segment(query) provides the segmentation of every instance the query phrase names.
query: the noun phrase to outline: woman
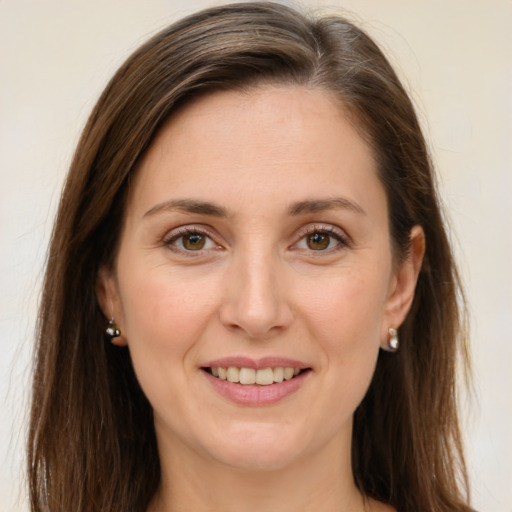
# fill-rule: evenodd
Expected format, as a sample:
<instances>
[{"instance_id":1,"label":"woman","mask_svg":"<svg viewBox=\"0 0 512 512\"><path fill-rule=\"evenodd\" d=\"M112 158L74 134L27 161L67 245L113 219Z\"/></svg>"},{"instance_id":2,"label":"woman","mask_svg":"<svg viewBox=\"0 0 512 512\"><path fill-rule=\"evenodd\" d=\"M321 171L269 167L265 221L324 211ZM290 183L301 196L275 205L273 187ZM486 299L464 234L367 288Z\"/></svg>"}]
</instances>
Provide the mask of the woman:
<instances>
[{"instance_id":1,"label":"woman","mask_svg":"<svg viewBox=\"0 0 512 512\"><path fill-rule=\"evenodd\" d=\"M382 53L364 33L342 18L311 19L276 3L249 3L213 8L184 19L154 37L131 56L111 80L88 121L70 169L53 234L41 307L29 446L30 485L33 511L317 510L372 511L468 511L466 478L455 401L455 358L465 353L457 300L458 279L439 210L428 153L411 102Z\"/></svg>"}]
</instances>

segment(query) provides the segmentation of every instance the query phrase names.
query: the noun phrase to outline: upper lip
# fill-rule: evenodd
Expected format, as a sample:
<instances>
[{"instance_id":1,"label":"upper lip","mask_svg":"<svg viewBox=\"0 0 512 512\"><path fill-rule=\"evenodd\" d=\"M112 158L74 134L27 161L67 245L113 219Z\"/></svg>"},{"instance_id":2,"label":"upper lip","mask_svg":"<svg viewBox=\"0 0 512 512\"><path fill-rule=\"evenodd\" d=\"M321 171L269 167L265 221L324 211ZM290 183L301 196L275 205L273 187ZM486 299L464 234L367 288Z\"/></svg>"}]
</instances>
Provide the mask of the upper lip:
<instances>
[{"instance_id":1,"label":"upper lip","mask_svg":"<svg viewBox=\"0 0 512 512\"><path fill-rule=\"evenodd\" d=\"M224 357L207 362L200 366L205 367L231 367L261 369L268 368L287 367L303 369L309 368L311 366L301 361L289 358L276 356L269 356L257 359L241 356L232 356L230 357Z\"/></svg>"}]
</instances>

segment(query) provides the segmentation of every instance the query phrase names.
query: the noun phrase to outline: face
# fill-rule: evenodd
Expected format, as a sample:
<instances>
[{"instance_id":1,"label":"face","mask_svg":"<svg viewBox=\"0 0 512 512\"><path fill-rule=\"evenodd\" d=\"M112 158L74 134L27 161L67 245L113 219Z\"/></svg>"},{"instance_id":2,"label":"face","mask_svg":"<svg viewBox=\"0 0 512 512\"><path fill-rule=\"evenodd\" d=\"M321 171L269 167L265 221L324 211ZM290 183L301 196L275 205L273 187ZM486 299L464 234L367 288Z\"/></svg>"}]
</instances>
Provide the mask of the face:
<instances>
[{"instance_id":1,"label":"face","mask_svg":"<svg viewBox=\"0 0 512 512\"><path fill-rule=\"evenodd\" d=\"M412 299L418 264L408 260L399 266L393 262L388 224L388 206L370 149L347 120L340 105L325 91L294 87L265 87L246 92L218 92L197 100L177 113L161 130L140 165L131 185L115 270L100 272L99 296L108 317L112 308L122 335L120 342L128 345L137 377L153 409L160 452L179 453L238 468L277 468L314 458L318 454L349 454L353 413L369 386L381 345L386 344L388 328L401 324Z\"/></svg>"}]
</instances>

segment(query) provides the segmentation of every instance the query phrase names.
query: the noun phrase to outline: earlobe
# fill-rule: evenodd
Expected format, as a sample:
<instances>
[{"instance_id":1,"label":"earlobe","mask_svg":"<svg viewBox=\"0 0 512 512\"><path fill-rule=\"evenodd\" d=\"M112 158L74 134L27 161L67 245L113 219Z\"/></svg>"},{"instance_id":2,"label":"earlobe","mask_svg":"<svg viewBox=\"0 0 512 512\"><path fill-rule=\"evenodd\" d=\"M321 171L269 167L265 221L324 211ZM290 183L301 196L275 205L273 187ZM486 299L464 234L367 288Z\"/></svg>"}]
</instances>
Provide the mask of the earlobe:
<instances>
[{"instance_id":1,"label":"earlobe","mask_svg":"<svg viewBox=\"0 0 512 512\"><path fill-rule=\"evenodd\" d=\"M105 324L105 334L111 343L118 346L126 346L127 342L120 326L117 322L122 322L121 311L115 278L111 270L102 265L98 272L96 284L96 292L98 303L106 319Z\"/></svg>"},{"instance_id":2,"label":"earlobe","mask_svg":"<svg viewBox=\"0 0 512 512\"><path fill-rule=\"evenodd\" d=\"M421 269L425 250L425 236L422 226L416 225L411 229L410 236L410 249L406 257L399 265L394 277L392 285L386 306L385 319L381 334L382 347L387 346L389 339L389 328L398 329L405 319L412 305L414 298L417 280Z\"/></svg>"}]
</instances>

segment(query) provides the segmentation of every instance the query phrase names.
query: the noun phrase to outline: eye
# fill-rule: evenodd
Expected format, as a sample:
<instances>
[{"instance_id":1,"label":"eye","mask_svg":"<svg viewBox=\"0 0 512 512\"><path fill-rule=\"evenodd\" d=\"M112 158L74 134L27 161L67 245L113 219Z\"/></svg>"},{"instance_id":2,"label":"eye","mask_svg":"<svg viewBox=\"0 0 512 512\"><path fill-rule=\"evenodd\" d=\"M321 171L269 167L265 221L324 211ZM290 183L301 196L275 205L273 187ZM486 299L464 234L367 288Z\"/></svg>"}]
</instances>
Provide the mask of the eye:
<instances>
[{"instance_id":1,"label":"eye","mask_svg":"<svg viewBox=\"0 0 512 512\"><path fill-rule=\"evenodd\" d=\"M213 249L220 247L206 233L195 228L182 228L172 233L165 241L165 245L175 249L188 252L192 252Z\"/></svg>"},{"instance_id":2,"label":"eye","mask_svg":"<svg viewBox=\"0 0 512 512\"><path fill-rule=\"evenodd\" d=\"M306 237L306 244L309 249L314 250L323 250L328 249L332 242L332 238L330 235L323 233L314 233Z\"/></svg>"},{"instance_id":3,"label":"eye","mask_svg":"<svg viewBox=\"0 0 512 512\"><path fill-rule=\"evenodd\" d=\"M345 236L333 228L329 227L321 227L314 226L308 229L301 239L296 243L294 248L302 250L321 252L328 252L335 251L349 245Z\"/></svg>"}]
</instances>

